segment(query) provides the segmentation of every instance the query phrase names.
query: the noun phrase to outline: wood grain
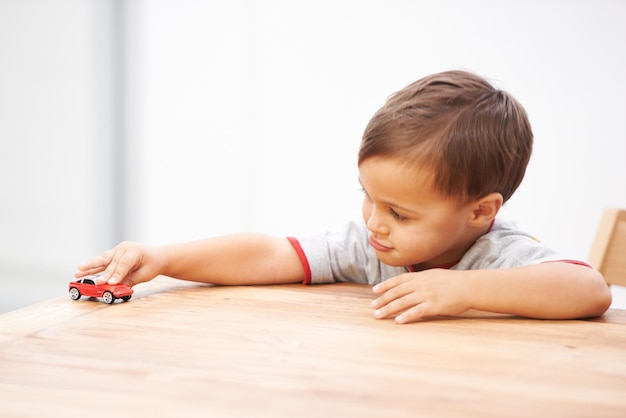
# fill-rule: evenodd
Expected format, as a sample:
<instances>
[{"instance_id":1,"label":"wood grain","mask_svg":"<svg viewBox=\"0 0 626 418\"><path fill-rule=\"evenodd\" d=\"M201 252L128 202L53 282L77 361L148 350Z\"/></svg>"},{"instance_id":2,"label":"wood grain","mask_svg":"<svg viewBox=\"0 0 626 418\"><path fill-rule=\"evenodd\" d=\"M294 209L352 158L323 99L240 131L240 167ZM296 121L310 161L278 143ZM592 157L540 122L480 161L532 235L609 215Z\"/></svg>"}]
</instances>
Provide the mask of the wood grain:
<instances>
[{"instance_id":1,"label":"wood grain","mask_svg":"<svg viewBox=\"0 0 626 418\"><path fill-rule=\"evenodd\" d=\"M542 416L626 417L626 311L612 310L599 320L547 321L472 312L458 318L443 318L407 325L374 319L369 304L373 297L369 287L359 285L211 287L160 278L148 284L137 286L132 301L107 305L94 300L56 299L0 316L0 417L120 416L289 417Z\"/></svg>"}]
</instances>

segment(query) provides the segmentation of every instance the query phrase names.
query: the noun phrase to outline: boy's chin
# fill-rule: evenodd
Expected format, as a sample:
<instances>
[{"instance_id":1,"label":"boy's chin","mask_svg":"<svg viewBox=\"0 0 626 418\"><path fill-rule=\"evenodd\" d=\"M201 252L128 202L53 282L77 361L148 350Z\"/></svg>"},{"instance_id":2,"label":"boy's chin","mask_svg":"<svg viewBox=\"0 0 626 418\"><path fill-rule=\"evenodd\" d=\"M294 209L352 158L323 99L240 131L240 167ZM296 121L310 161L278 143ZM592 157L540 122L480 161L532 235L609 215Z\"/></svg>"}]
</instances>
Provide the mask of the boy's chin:
<instances>
[{"instance_id":1,"label":"boy's chin","mask_svg":"<svg viewBox=\"0 0 626 418\"><path fill-rule=\"evenodd\" d=\"M385 254L377 254L378 259L384 264L393 267L405 267L412 264L408 264L396 258L390 257L385 257Z\"/></svg>"}]
</instances>

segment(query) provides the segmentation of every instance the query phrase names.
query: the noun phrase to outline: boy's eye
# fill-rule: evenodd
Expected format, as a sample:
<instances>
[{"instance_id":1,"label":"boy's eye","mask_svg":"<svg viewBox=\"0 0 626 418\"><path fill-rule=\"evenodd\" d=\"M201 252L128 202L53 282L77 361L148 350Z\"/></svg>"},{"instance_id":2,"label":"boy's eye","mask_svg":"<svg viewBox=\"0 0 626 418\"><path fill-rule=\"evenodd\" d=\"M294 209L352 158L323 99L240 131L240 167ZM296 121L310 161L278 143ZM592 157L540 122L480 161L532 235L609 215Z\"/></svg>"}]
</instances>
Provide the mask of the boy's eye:
<instances>
[{"instance_id":1,"label":"boy's eye","mask_svg":"<svg viewBox=\"0 0 626 418\"><path fill-rule=\"evenodd\" d=\"M389 210L391 214L396 220L401 221L405 220L408 218L398 213L392 208L389 209Z\"/></svg>"}]
</instances>

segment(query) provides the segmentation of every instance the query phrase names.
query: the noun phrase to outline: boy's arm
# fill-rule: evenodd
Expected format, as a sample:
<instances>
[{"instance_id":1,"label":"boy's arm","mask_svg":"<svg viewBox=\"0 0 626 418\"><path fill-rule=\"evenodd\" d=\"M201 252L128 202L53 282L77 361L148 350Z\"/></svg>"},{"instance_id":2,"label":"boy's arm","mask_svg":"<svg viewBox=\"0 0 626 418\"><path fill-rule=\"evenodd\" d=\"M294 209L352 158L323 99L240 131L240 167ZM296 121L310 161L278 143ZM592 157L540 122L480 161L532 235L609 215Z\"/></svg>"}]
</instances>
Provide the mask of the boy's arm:
<instances>
[{"instance_id":1,"label":"boy's arm","mask_svg":"<svg viewBox=\"0 0 626 418\"><path fill-rule=\"evenodd\" d=\"M600 273L589 267L563 262L548 262L536 265L507 269L473 270L462 271L435 269L414 273L408 273L388 280L374 287L374 292L380 296L372 303L377 318L396 317L397 322L411 322L427 317L442 315L457 315L470 309L547 319L563 319L601 316L611 304L611 291Z\"/></svg>"},{"instance_id":2,"label":"boy's arm","mask_svg":"<svg viewBox=\"0 0 626 418\"><path fill-rule=\"evenodd\" d=\"M303 268L295 250L286 238L272 237L260 234L236 234L191 242L164 246L148 246L131 242L125 242L80 266L76 276L80 277L90 274L101 273L103 280L112 284L122 282L133 285L150 280L159 275L164 275L185 280L217 284L264 284L295 283L303 280L304 275Z\"/></svg>"}]
</instances>

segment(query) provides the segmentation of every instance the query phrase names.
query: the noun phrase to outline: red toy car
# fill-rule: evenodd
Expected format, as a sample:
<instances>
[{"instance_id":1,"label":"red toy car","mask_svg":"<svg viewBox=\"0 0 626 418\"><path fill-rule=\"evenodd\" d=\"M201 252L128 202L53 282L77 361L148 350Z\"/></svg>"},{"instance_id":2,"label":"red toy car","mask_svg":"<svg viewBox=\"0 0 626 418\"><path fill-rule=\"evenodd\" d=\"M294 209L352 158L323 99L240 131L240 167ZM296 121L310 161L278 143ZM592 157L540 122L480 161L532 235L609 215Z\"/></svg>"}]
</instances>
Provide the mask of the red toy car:
<instances>
[{"instance_id":1,"label":"red toy car","mask_svg":"<svg viewBox=\"0 0 626 418\"><path fill-rule=\"evenodd\" d=\"M91 275L69 283L69 295L72 300L77 300L82 296L87 296L91 297L102 298L105 303L110 304L114 302L117 298L127 301L131 298L133 291L132 287L124 284L111 285L107 284L96 284L96 279L97 275Z\"/></svg>"}]
</instances>

